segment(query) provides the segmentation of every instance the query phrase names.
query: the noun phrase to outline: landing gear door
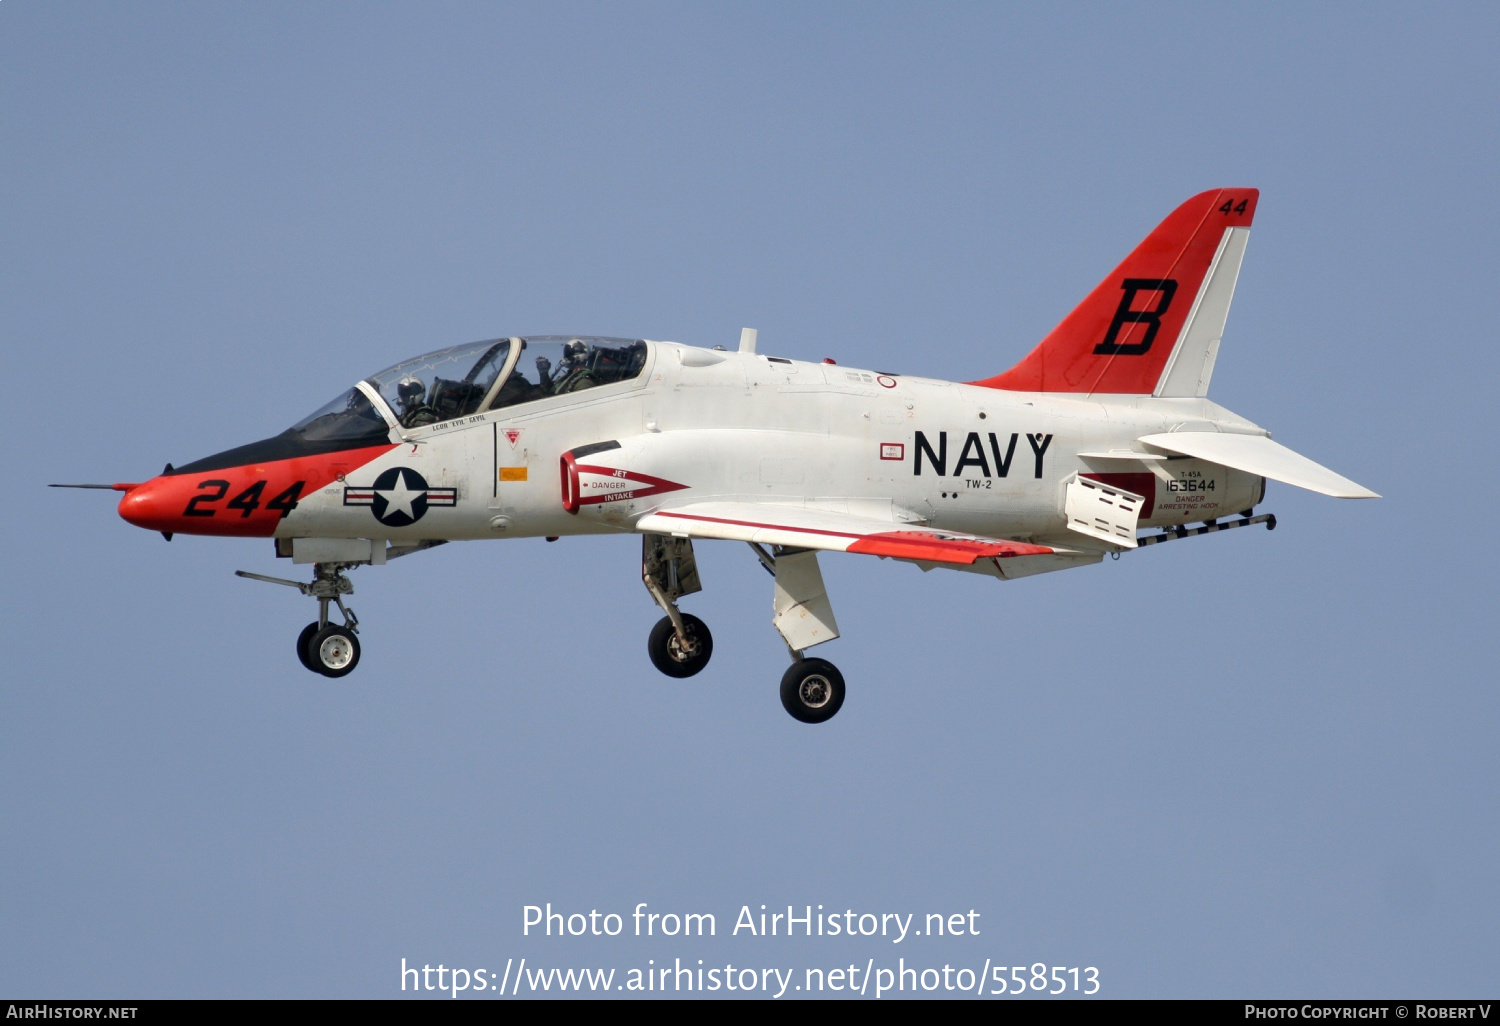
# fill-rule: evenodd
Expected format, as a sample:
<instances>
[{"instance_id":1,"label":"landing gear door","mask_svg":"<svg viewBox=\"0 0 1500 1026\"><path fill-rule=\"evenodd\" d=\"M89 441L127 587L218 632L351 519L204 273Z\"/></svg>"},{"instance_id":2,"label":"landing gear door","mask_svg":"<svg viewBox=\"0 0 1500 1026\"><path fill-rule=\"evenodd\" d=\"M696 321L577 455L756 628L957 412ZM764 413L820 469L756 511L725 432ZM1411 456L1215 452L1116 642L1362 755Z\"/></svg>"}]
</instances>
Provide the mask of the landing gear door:
<instances>
[{"instance_id":1,"label":"landing gear door","mask_svg":"<svg viewBox=\"0 0 1500 1026\"><path fill-rule=\"evenodd\" d=\"M779 552L775 559L775 587L773 601L773 624L794 653L837 638L839 632L814 551Z\"/></svg>"}]
</instances>

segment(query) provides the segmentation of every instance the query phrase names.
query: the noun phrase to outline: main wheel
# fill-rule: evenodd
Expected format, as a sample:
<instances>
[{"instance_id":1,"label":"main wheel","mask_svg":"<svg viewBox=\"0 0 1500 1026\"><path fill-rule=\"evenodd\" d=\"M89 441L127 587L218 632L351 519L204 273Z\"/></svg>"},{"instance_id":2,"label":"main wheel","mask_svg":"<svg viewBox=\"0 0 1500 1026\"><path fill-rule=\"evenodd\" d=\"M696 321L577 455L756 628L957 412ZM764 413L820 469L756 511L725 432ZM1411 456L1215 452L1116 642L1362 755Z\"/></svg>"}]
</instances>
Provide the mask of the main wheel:
<instances>
[{"instance_id":1,"label":"main wheel","mask_svg":"<svg viewBox=\"0 0 1500 1026\"><path fill-rule=\"evenodd\" d=\"M706 624L695 616L683 612L681 616L689 644L684 647L669 617L663 617L651 631L648 642L648 652L655 667L665 675L676 678L685 678L697 674L707 665L712 653L712 636Z\"/></svg>"},{"instance_id":2,"label":"main wheel","mask_svg":"<svg viewBox=\"0 0 1500 1026\"><path fill-rule=\"evenodd\" d=\"M837 668L826 660L811 658L794 663L784 674L781 685L781 698L786 711L797 720L807 723L821 723L833 717L841 708L845 695L845 682Z\"/></svg>"},{"instance_id":3,"label":"main wheel","mask_svg":"<svg viewBox=\"0 0 1500 1026\"><path fill-rule=\"evenodd\" d=\"M330 624L314 634L307 646L308 659L315 671L332 678L341 677L353 671L359 662L360 646L357 637L347 628Z\"/></svg>"},{"instance_id":4,"label":"main wheel","mask_svg":"<svg viewBox=\"0 0 1500 1026\"><path fill-rule=\"evenodd\" d=\"M319 622L315 621L306 626L299 635L296 644L299 661L308 670L317 672L316 667L310 659L308 652L309 643L320 627Z\"/></svg>"}]
</instances>

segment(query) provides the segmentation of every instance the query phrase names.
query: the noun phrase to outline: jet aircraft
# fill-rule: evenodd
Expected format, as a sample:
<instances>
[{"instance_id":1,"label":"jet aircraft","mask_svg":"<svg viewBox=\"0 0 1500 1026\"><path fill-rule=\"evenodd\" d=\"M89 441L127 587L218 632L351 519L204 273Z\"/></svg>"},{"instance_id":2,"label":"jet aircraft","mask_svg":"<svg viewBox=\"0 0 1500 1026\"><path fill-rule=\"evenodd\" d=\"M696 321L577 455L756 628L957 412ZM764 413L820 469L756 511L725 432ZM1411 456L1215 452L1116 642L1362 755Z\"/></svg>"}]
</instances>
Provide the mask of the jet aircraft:
<instances>
[{"instance_id":1,"label":"jet aircraft","mask_svg":"<svg viewBox=\"0 0 1500 1026\"><path fill-rule=\"evenodd\" d=\"M1021 361L1003 373L964 383L761 354L755 330L744 329L737 351L644 340L578 336L505 337L441 349L370 375L279 435L187 463L143 482L87 486L121 491L120 516L159 533L270 537L277 556L312 567L309 582L238 571L242 577L292 586L318 601L318 615L296 638L296 656L308 669L333 678L349 674L360 660L359 621L344 599L354 591L347 572L457 540L633 533L642 539L642 583L664 615L649 634L648 655L662 673L683 679L704 670L714 647L709 627L677 604L701 588L693 547L698 540L743 541L773 578L772 622L792 656L780 686L786 711L801 722L826 722L844 702L845 682L835 666L805 652L840 635L819 567L819 552L850 552L1007 580L1082 566L1153 544L1276 520L1255 512L1271 479L1341 498L1374 498L1376 494L1273 441L1269 432L1206 398L1258 197L1255 189L1226 188L1200 193L1178 207Z\"/></svg>"}]
</instances>

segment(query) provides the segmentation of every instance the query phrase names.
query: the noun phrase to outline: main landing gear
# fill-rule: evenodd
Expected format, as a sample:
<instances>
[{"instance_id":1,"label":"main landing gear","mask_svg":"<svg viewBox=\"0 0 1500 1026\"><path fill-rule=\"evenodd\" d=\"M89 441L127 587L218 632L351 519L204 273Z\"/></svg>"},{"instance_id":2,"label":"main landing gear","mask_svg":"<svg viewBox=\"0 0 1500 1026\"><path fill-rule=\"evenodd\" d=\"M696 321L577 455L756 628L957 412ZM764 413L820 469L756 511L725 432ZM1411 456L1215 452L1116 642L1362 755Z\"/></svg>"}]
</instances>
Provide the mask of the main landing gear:
<instances>
[{"instance_id":1,"label":"main landing gear","mask_svg":"<svg viewBox=\"0 0 1500 1026\"><path fill-rule=\"evenodd\" d=\"M662 618L653 628L648 639L648 652L654 666L665 675L676 678L685 678L695 675L707 665L712 653L712 637L706 623L691 614L678 613L678 623L674 623L670 615Z\"/></svg>"},{"instance_id":2,"label":"main landing gear","mask_svg":"<svg viewBox=\"0 0 1500 1026\"><path fill-rule=\"evenodd\" d=\"M712 653L712 636L707 626L699 618L679 611L675 603L681 597L701 590L690 539L648 534L643 536L642 576L645 586L667 615L653 627L648 640L648 653L653 664L666 676L684 678L695 675L707 665Z\"/></svg>"},{"instance_id":3,"label":"main landing gear","mask_svg":"<svg viewBox=\"0 0 1500 1026\"><path fill-rule=\"evenodd\" d=\"M830 719L841 709L845 696L845 682L839 670L828 660L804 657L805 649L838 638L839 632L814 551L774 545L769 552L759 544L751 542L750 546L765 569L774 577L773 624L781 635L794 661L781 680L780 694L783 706L792 717L804 723L821 723Z\"/></svg>"},{"instance_id":4,"label":"main landing gear","mask_svg":"<svg viewBox=\"0 0 1500 1026\"><path fill-rule=\"evenodd\" d=\"M359 563L319 563L314 565L314 580L309 584L236 570L237 576L298 588L303 594L316 598L319 603L319 617L302 630L296 642L297 657L305 668L331 678L342 677L353 671L359 663L361 650L358 638L358 618L343 600L343 596L353 594L353 584L343 573ZM329 622L329 604L336 604L344 620L343 626Z\"/></svg>"},{"instance_id":5,"label":"main landing gear","mask_svg":"<svg viewBox=\"0 0 1500 1026\"><path fill-rule=\"evenodd\" d=\"M846 684L839 670L827 660L804 657L804 650L839 636L814 551L774 546L770 552L757 543L750 543L761 563L776 580L772 622L788 647L794 662L782 678L780 690L783 706L797 721L816 724L832 718L843 705ZM699 618L679 611L676 604L680 597L702 590L690 539L648 534L643 536L642 578L647 589L666 614L652 629L647 646L652 663L665 675L681 679L697 674L706 666L712 653L712 635Z\"/></svg>"},{"instance_id":6,"label":"main landing gear","mask_svg":"<svg viewBox=\"0 0 1500 1026\"><path fill-rule=\"evenodd\" d=\"M787 712L797 720L807 723L821 723L833 717L842 706L845 695L845 684L841 673L831 662L817 658L802 658L792 664L783 676L780 691L782 703Z\"/></svg>"}]
</instances>

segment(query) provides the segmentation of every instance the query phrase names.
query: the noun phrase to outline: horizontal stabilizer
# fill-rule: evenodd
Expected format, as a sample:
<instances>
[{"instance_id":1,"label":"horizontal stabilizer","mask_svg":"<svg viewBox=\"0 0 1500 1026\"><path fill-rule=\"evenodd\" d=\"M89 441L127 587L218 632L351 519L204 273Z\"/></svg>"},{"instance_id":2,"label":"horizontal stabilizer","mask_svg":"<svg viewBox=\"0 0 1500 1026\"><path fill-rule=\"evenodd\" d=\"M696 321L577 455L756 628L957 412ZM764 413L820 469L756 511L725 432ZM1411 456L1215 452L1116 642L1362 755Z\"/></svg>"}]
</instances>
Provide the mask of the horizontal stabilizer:
<instances>
[{"instance_id":1,"label":"horizontal stabilizer","mask_svg":"<svg viewBox=\"0 0 1500 1026\"><path fill-rule=\"evenodd\" d=\"M1142 436L1139 441L1152 447L1200 459L1320 493L1341 498L1379 498L1378 494L1279 444L1267 436L1205 432L1173 432Z\"/></svg>"}]
</instances>

